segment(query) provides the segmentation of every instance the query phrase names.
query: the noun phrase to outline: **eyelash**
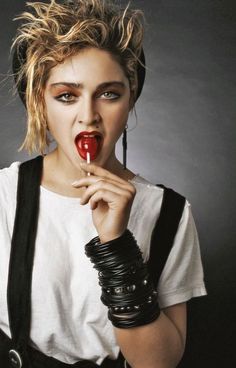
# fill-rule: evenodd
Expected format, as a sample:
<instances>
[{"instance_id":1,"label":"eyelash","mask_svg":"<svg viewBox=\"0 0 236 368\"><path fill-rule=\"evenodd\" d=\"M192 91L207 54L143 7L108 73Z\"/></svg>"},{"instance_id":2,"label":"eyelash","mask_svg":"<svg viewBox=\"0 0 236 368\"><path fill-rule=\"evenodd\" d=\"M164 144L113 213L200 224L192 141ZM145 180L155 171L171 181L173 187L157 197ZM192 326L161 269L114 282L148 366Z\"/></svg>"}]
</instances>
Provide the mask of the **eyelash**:
<instances>
[{"instance_id":1,"label":"eyelash","mask_svg":"<svg viewBox=\"0 0 236 368\"><path fill-rule=\"evenodd\" d=\"M121 94L117 93L111 91L107 91L102 94L104 95L106 93L111 94L116 96L117 97L109 98L107 99L109 100L115 100L119 98L121 96L119 95Z\"/></svg>"},{"instance_id":2,"label":"eyelash","mask_svg":"<svg viewBox=\"0 0 236 368\"><path fill-rule=\"evenodd\" d=\"M66 92L68 93L63 93L55 97L55 99L63 103L68 104L73 102L73 100L65 100L62 98L66 98L64 97L69 96L69 98L73 97L77 97L74 94L70 93Z\"/></svg>"},{"instance_id":3,"label":"eyelash","mask_svg":"<svg viewBox=\"0 0 236 368\"><path fill-rule=\"evenodd\" d=\"M65 92L55 97L55 99L65 104L70 104L74 102L74 98L78 97L74 94L69 92ZM100 95L108 94L116 96L112 98L105 98L103 99L110 100L117 100L121 95L118 93L110 91L107 91L103 93ZM65 100L62 98L66 98L66 96L70 99Z\"/></svg>"}]
</instances>

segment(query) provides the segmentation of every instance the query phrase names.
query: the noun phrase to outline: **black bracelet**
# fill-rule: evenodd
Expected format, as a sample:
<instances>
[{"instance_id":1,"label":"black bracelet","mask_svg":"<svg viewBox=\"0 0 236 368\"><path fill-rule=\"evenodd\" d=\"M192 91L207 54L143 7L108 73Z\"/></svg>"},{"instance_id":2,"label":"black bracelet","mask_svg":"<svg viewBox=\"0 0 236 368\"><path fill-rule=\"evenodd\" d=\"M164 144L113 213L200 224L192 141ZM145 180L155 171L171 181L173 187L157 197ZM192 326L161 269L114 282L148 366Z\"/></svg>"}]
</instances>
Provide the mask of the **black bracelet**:
<instances>
[{"instance_id":1,"label":"black bracelet","mask_svg":"<svg viewBox=\"0 0 236 368\"><path fill-rule=\"evenodd\" d=\"M93 239L85 246L85 252L98 271L99 283L102 288L101 300L108 308L108 317L111 321L113 325L119 328L129 328L144 325L150 323L158 318L160 314L160 309L158 304L157 295L148 271L147 264L144 263L141 252L132 233L127 229L120 237L101 244L98 236Z\"/></svg>"}]
</instances>

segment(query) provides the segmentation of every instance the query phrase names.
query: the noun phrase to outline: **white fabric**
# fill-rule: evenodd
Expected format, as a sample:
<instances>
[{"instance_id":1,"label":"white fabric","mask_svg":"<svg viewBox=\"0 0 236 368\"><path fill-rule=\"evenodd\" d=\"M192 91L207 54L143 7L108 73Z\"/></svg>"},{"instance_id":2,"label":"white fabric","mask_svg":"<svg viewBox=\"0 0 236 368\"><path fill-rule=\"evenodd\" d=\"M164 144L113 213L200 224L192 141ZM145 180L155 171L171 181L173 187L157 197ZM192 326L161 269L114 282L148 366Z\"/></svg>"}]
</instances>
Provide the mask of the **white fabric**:
<instances>
[{"instance_id":1,"label":"white fabric","mask_svg":"<svg viewBox=\"0 0 236 368\"><path fill-rule=\"evenodd\" d=\"M70 364L82 359L91 359L99 365L107 355L114 359L118 356L119 348L116 343L112 325L107 318L107 309L100 300L101 293L97 273L84 252L84 245L97 235L95 227L93 226L91 212L89 205L80 205L78 198L69 198L47 190L41 186L40 199L40 211L32 280L32 324L30 336L32 346L48 355ZM162 308L189 300L190 298L206 294L203 278L203 273L198 240L189 202L186 202L183 214L173 246L158 285L159 303ZM16 204L16 194L19 162L15 162L8 168L0 170L0 328L10 337L6 297L9 256ZM149 246L152 229L160 212L163 193L163 189L159 188L137 175L131 182L135 185L137 191L133 204L128 228L132 231L142 251L145 261L149 256Z\"/></svg>"}]
</instances>

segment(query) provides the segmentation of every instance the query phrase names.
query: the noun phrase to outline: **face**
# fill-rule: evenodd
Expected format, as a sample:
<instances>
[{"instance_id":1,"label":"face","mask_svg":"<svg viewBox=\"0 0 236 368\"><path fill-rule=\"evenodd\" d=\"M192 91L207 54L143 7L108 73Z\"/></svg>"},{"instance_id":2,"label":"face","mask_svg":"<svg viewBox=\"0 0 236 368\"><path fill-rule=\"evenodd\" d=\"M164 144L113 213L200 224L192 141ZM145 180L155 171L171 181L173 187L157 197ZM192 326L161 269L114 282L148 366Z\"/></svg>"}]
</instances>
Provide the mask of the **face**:
<instances>
[{"instance_id":1,"label":"face","mask_svg":"<svg viewBox=\"0 0 236 368\"><path fill-rule=\"evenodd\" d=\"M101 166L109 168L112 164L115 157L115 145L126 125L130 109L130 91L129 82L120 65L112 56L109 52L95 48L89 48L81 51L73 57L66 59L63 64L59 64L52 69L46 84L45 93L45 101L48 127L57 144L57 149L59 156L74 166L79 168L79 163L84 160L79 154L76 144L76 138L80 132L90 132L95 131L101 133L101 148L94 162Z\"/></svg>"}]
</instances>

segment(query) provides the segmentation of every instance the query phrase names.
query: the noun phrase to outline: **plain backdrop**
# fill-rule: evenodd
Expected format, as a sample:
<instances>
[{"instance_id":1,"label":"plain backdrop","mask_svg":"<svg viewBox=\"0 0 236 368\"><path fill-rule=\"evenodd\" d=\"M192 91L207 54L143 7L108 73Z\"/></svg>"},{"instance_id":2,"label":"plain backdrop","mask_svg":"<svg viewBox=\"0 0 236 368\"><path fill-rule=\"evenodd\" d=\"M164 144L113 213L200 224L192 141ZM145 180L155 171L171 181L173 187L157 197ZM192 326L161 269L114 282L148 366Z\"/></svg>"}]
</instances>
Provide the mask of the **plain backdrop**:
<instances>
[{"instance_id":1,"label":"plain backdrop","mask_svg":"<svg viewBox=\"0 0 236 368\"><path fill-rule=\"evenodd\" d=\"M191 203L199 234L208 296L191 300L188 304L188 333L186 353L179 367L186 368L212 368L223 367L232 368L236 366L236 354L234 345L236 333L235 313L236 289L235 275L236 205L235 197L236 179L235 165L236 161L236 95L236 2L228 0L142 0L130 2L135 7L139 7L144 10L146 17L145 51L147 64L147 75L144 90L136 106L137 122L134 115L129 119L128 145L128 167L133 171L142 175L154 183L162 183L185 195ZM12 18L24 9L25 2L21 0L1 0L0 5L0 71L1 75L0 96L0 167L8 166L12 161L28 159L27 153L16 151L21 144L25 131L25 111L18 97L11 94L12 87L11 78L5 78L10 71L10 63L9 48L16 29L16 22L12 22ZM123 157L120 142L117 149L119 157Z\"/></svg>"}]
</instances>

